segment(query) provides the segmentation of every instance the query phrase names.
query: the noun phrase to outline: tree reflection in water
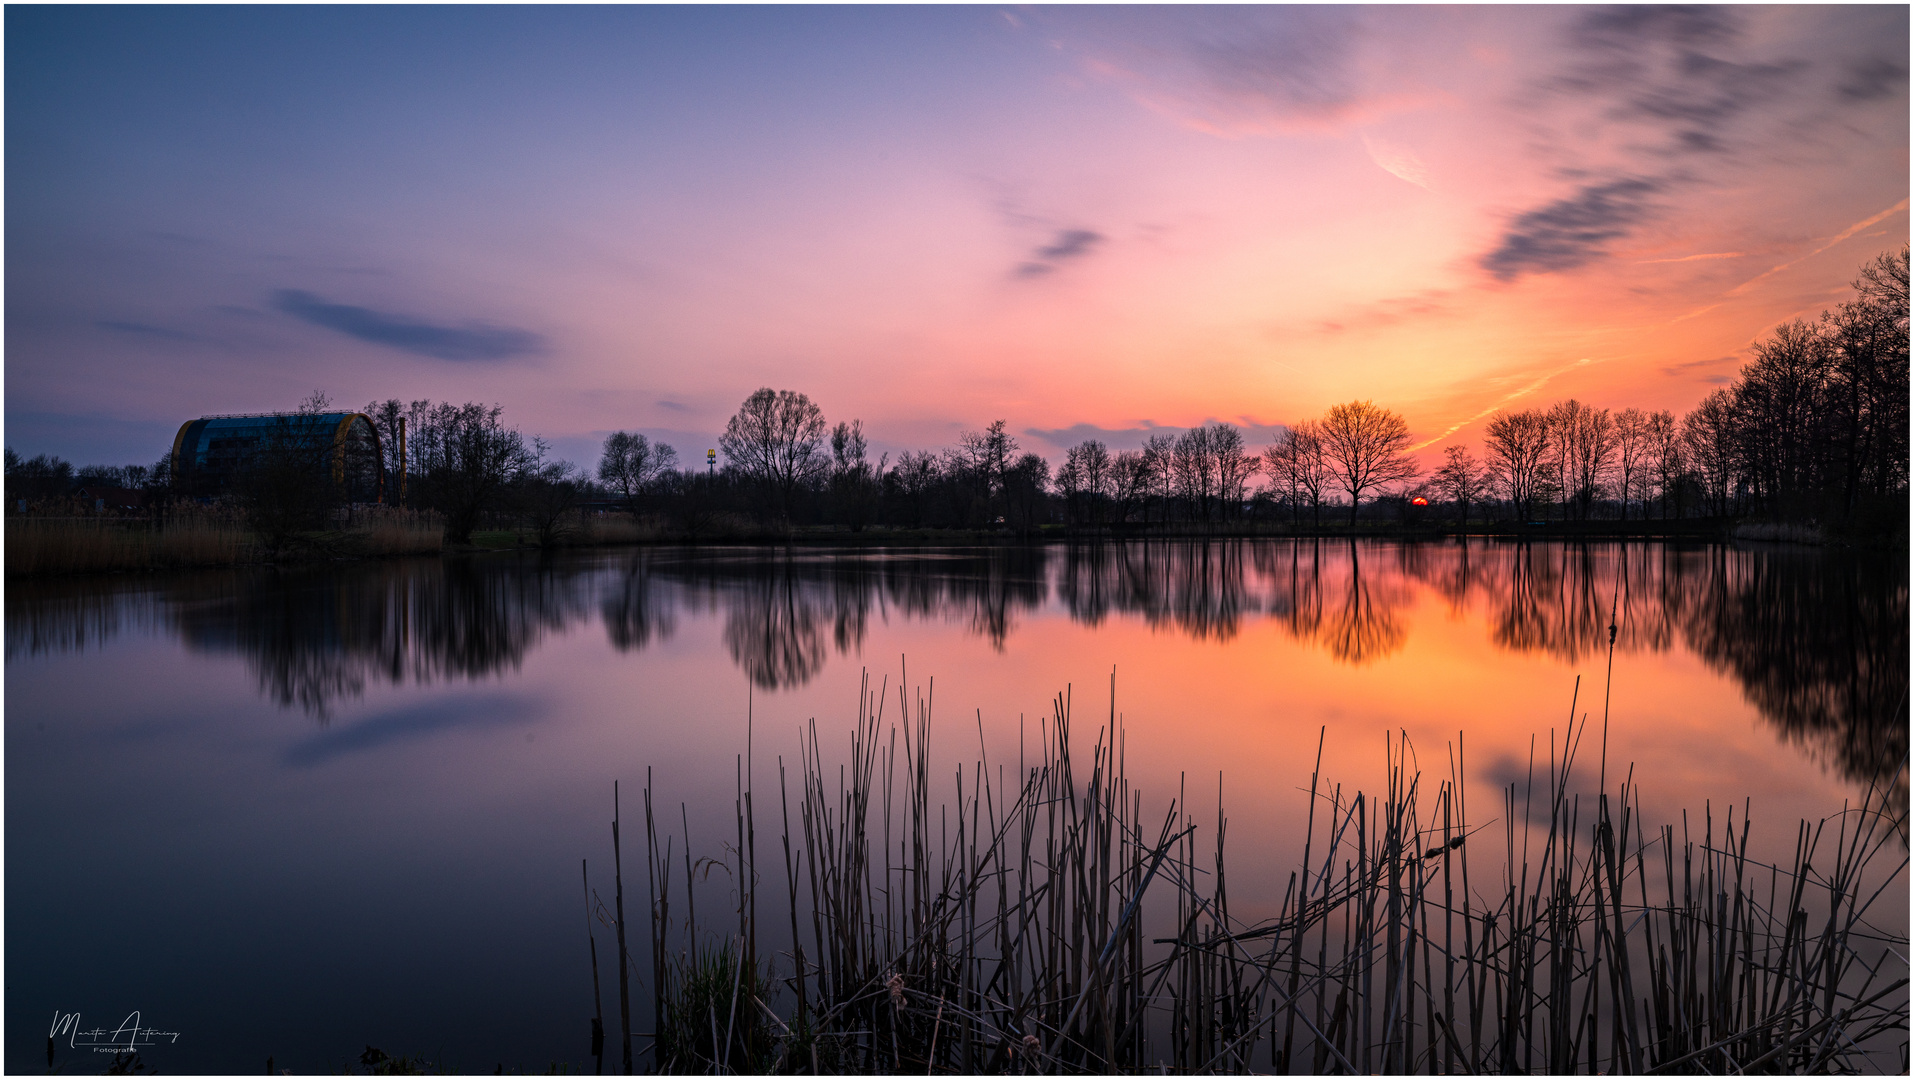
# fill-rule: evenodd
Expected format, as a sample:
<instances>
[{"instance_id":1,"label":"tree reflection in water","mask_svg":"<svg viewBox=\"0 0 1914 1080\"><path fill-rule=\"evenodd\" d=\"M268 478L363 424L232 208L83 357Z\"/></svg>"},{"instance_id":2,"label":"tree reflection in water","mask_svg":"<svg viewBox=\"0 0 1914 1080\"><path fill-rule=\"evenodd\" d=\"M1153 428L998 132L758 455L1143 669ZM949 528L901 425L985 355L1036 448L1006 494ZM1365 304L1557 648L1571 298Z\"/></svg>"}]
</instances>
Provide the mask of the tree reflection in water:
<instances>
[{"instance_id":1,"label":"tree reflection in water","mask_svg":"<svg viewBox=\"0 0 1914 1080\"><path fill-rule=\"evenodd\" d=\"M1734 680L1782 736L1859 783L1897 771L1908 756L1908 574L1904 560L1858 553L1639 544L1195 540L1035 547L894 550L805 548L649 549L613 555L402 560L320 570L223 572L150 578L17 582L6 592L7 661L98 648L120 633L171 631L193 650L243 655L267 698L324 719L334 702L362 695L368 685L478 678L518 666L547 634L599 614L614 648L634 652L671 637L683 612L719 612L730 657L762 688L793 688L815 678L830 658L860 651L874 619L950 620L1006 650L1021 621L1054 601L1072 620L1091 627L1118 616L1200 640L1229 641L1260 618L1348 665L1383 663L1410 640L1410 600L1426 589L1454 610L1479 609L1494 646L1578 663L1602 655L1613 612L1619 652L1663 652L1683 645ZM1904 775L1895 797L1906 806Z\"/></svg>"}]
</instances>

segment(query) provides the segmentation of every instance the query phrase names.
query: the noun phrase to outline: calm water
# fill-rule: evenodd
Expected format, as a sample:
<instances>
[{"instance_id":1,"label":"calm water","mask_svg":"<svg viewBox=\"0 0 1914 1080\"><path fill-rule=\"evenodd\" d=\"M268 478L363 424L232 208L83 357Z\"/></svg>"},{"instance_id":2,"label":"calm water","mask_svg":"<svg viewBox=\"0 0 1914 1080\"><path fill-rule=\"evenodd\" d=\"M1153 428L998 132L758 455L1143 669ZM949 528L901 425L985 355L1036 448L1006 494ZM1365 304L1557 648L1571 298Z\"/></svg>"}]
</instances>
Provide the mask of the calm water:
<instances>
[{"instance_id":1,"label":"calm water","mask_svg":"<svg viewBox=\"0 0 1914 1080\"><path fill-rule=\"evenodd\" d=\"M700 852L721 856L750 716L755 784L775 794L778 756L795 766L797 725L814 716L826 746L846 743L861 678L934 692L940 758L1010 760L1061 691L1089 725L1121 713L1130 777L1149 796L1229 805L1232 896L1250 914L1279 900L1321 732L1325 775L1353 786L1379 783L1386 732L1407 731L1425 768L1446 774L1459 732L1468 782L1492 787L1520 779L1573 715L1610 716L1610 770L1633 766L1651 821L1745 803L1774 849L1792 846L1794 819L1832 814L1907 753L1907 562L1810 551L1626 545L1494 544L1239 542L935 551L665 550L381 563L329 570L11 584L6 591L6 1069L39 1071L56 1010L111 1030L139 1009L141 1025L175 1033L143 1059L166 1071L339 1068L368 1044L476 1071L585 1061L592 1003L579 859L609 895L611 783L623 779L630 810L649 764L663 805L680 803ZM1611 692L1605 697L1609 610L1620 614ZM100 1071L101 1062L62 1046L66 1071Z\"/></svg>"}]
</instances>

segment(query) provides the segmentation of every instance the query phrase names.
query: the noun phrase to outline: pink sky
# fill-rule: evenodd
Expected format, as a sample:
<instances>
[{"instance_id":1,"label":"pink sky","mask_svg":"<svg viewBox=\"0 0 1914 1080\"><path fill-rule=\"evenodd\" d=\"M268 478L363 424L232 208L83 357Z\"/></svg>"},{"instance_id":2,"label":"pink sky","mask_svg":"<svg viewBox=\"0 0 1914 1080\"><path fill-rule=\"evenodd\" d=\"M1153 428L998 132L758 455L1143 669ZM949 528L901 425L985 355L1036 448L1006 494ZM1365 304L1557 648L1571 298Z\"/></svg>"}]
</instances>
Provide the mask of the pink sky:
<instances>
[{"instance_id":1,"label":"pink sky","mask_svg":"<svg viewBox=\"0 0 1914 1080\"><path fill-rule=\"evenodd\" d=\"M643 430L699 457L740 401L761 384L809 392L832 420L862 418L877 450L940 446L1002 417L1026 447L1052 456L1088 433L1131 446L1148 430L1220 419L1251 426L1251 441L1339 401L1369 397L1406 415L1418 442L1474 441L1487 410L1577 397L1600 406L1687 409L1735 372L1750 344L1779 322L1831 307L1861 263L1909 237L1906 8L971 8L949 9L9 11L7 443L88 461L157 458L179 421L202 413L288 408L316 386L346 405L383 397L488 400L583 463L609 430Z\"/></svg>"}]
</instances>

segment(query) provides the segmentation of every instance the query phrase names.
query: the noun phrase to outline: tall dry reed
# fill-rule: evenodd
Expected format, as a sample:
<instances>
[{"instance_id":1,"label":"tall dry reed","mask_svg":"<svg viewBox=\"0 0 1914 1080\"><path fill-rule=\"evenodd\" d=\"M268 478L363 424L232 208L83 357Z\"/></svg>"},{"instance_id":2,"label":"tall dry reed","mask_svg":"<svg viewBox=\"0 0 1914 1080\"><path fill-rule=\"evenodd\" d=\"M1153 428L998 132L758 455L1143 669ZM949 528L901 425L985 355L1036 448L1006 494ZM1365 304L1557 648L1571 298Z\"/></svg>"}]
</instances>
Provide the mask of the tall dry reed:
<instances>
[{"instance_id":1,"label":"tall dry reed","mask_svg":"<svg viewBox=\"0 0 1914 1080\"><path fill-rule=\"evenodd\" d=\"M352 527L348 533L350 546L360 554L373 556L436 553L444 549L444 528L442 518L435 512L396 508L378 508L355 513Z\"/></svg>"},{"instance_id":2,"label":"tall dry reed","mask_svg":"<svg viewBox=\"0 0 1914 1080\"><path fill-rule=\"evenodd\" d=\"M10 576L235 565L250 555L250 533L236 520L215 515L191 514L176 517L160 527L145 521L128 522L111 518L7 519L5 526L6 573Z\"/></svg>"},{"instance_id":3,"label":"tall dry reed","mask_svg":"<svg viewBox=\"0 0 1914 1080\"><path fill-rule=\"evenodd\" d=\"M1124 732L1113 711L1084 754L1075 745L1067 693L1041 728L1041 753L1010 782L982 756L957 772L957 804L931 805L931 701L897 694L898 721L884 725L886 693L864 686L846 767L827 768L813 720L794 776L779 757L781 891L772 901L788 912L788 953L758 952L759 873L749 751L738 760L737 834L721 859L697 858L645 787L646 886L650 896L651 1064L660 1071L856 1073L1139 1072L1489 1073L1822 1072L1906 1067L1907 935L1869 918L1884 890L1905 887L1905 821L1890 817L1874 794L1824 822L1799 824L1793 859L1777 865L1751 859L1746 813L1646 830L1631 779L1609 792L1605 760L1593 802L1571 787L1587 717L1551 743L1548 763L1500 792L1488 815L1470 809L1460 737L1431 788L1406 737L1390 741L1385 789L1376 795L1329 785L1313 774L1302 856L1276 917L1248 923L1231 916L1223 809L1199 816L1180 798L1152 817L1124 774ZM738 883L734 908L698 919L693 878L719 867ZM1144 934L1168 919L1168 936Z\"/></svg>"}]
</instances>

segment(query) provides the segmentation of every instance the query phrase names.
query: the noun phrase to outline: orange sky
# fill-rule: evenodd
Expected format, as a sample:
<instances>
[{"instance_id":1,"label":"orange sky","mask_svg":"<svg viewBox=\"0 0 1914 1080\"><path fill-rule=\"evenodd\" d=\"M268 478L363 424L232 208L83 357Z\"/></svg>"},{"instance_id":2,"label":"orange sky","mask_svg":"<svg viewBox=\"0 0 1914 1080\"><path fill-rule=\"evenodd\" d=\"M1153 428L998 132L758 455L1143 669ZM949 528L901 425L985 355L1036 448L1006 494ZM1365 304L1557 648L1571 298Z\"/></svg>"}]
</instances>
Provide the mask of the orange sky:
<instances>
[{"instance_id":1,"label":"orange sky","mask_svg":"<svg viewBox=\"0 0 1914 1080\"><path fill-rule=\"evenodd\" d=\"M1836 303L1859 264L1908 240L1907 11L1903 8L1237 8L9 11L7 442L87 460L156 458L182 417L291 406L317 386L347 405L384 397L499 401L511 420L586 463L609 430L642 429L697 457L744 397L761 384L807 391L833 420L863 418L876 450L936 447L1003 417L1027 448L1051 455L1088 434L1132 446L1150 430L1222 419L1250 426L1251 444L1336 402L1367 396L1405 414L1419 442L1473 439L1486 410L1575 396L1602 406L1685 409L1728 378L1769 327Z\"/></svg>"}]
</instances>

